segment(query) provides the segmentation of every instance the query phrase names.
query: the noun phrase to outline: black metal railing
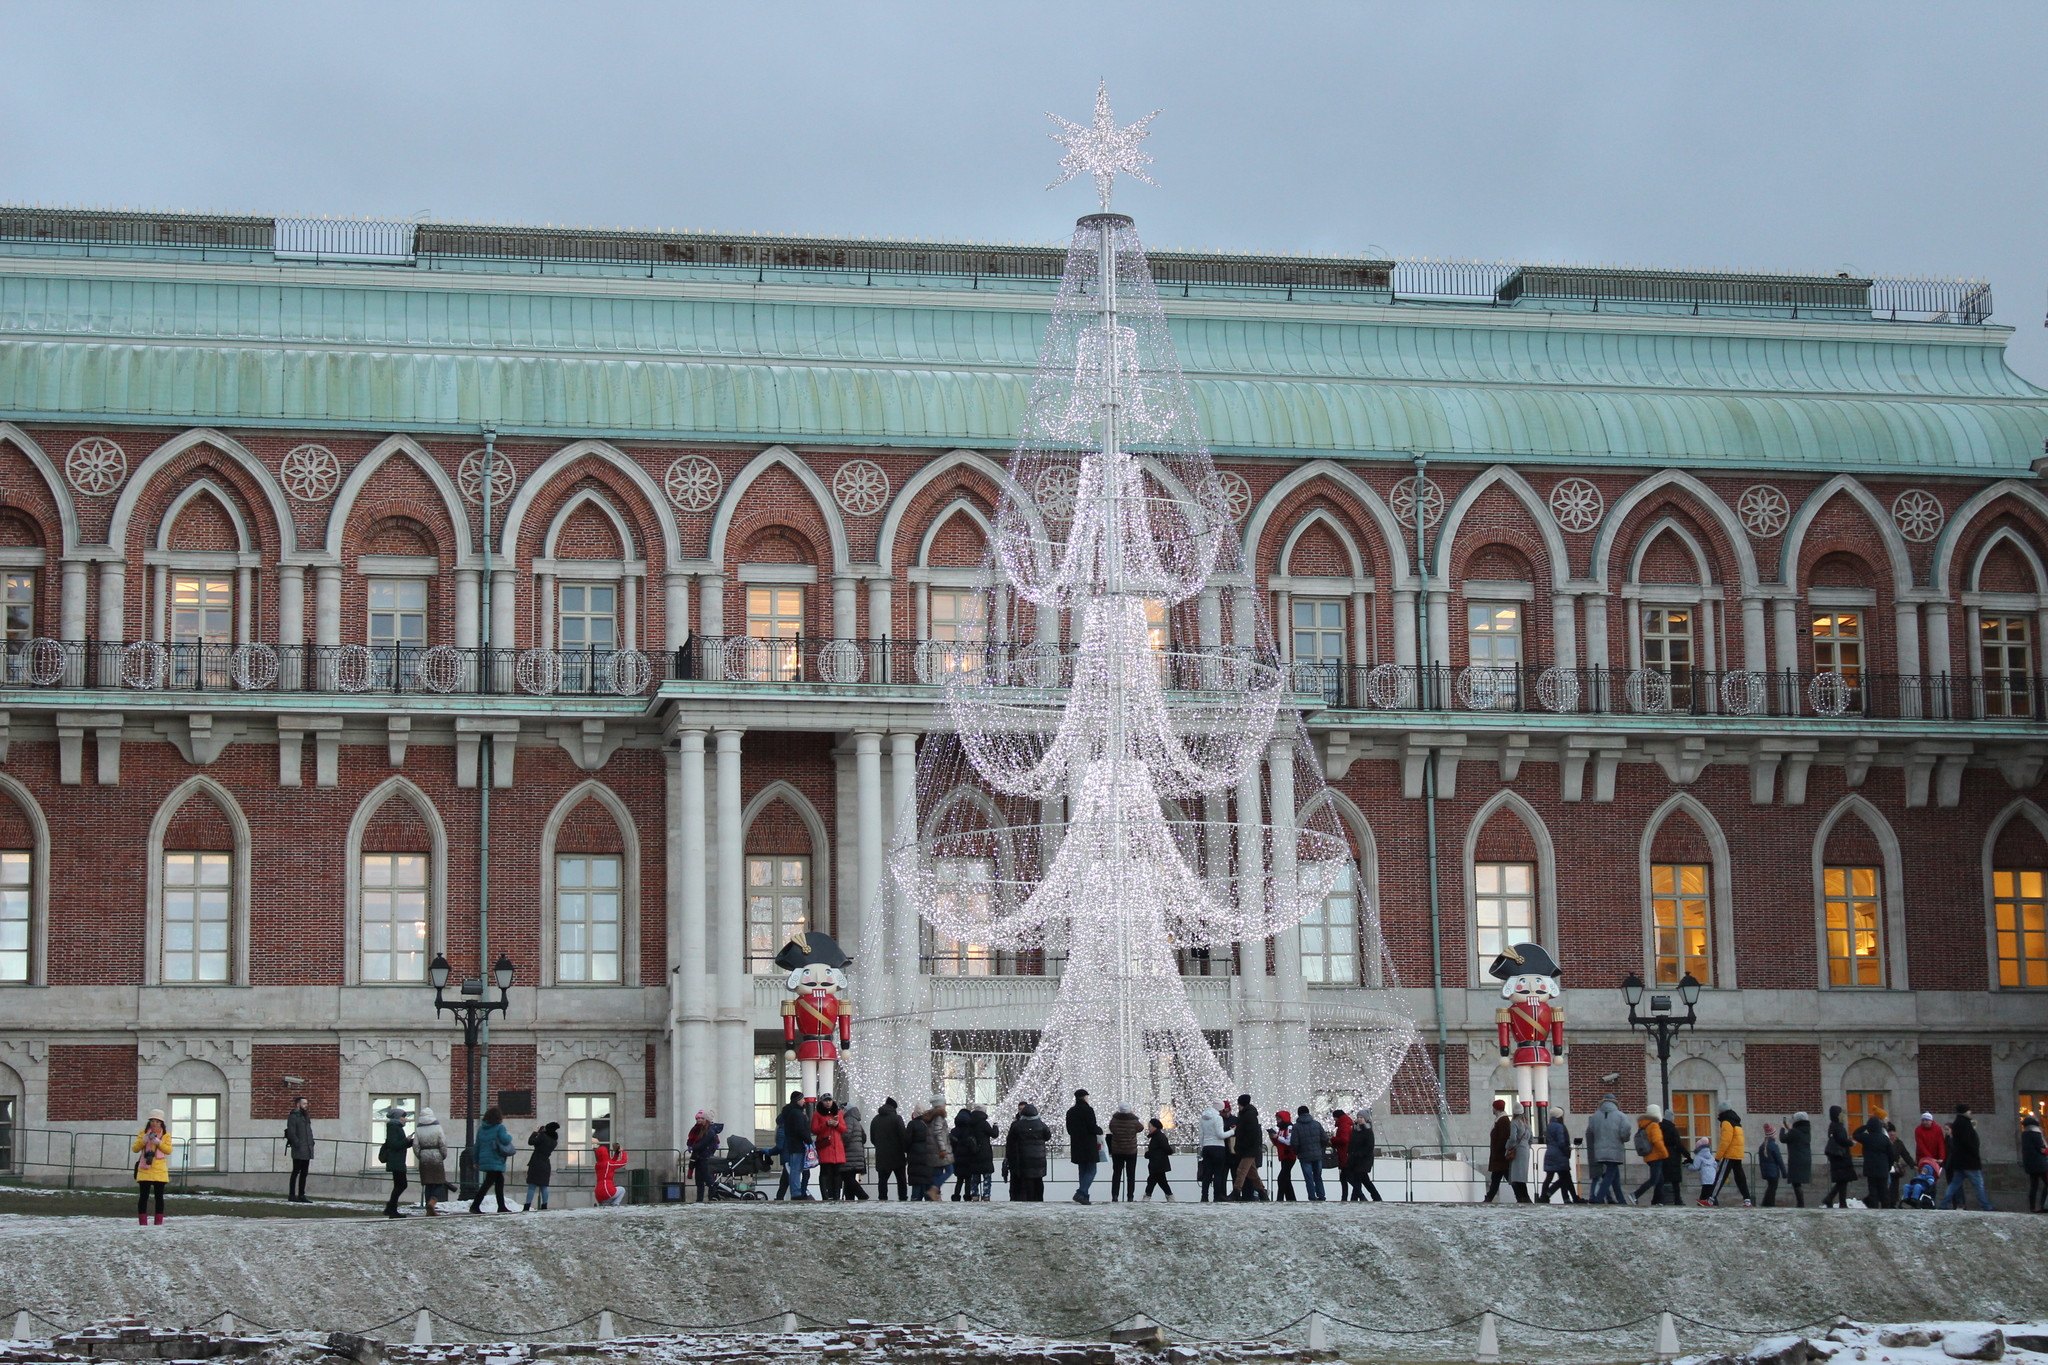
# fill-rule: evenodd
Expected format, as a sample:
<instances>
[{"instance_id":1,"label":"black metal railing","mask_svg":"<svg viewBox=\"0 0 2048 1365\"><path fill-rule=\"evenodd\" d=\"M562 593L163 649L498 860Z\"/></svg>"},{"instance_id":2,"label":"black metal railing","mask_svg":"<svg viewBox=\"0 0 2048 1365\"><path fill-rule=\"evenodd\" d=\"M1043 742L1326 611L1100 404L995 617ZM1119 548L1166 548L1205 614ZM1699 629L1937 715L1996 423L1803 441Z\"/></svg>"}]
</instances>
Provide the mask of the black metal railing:
<instances>
[{"instance_id":1,"label":"black metal railing","mask_svg":"<svg viewBox=\"0 0 2048 1365\"><path fill-rule=\"evenodd\" d=\"M956 679L981 677L1003 686L1058 688L1070 685L1079 646L1035 641L849 640L809 637L696 636L678 654L676 677L694 681L781 683L940 685ZM1153 661L1164 688L1174 691L1226 690L1273 684L1281 663L1273 651L1226 646L1156 651ZM1321 680L1309 678L1312 691Z\"/></svg>"},{"instance_id":2,"label":"black metal railing","mask_svg":"<svg viewBox=\"0 0 2048 1365\"><path fill-rule=\"evenodd\" d=\"M1441 299L1506 305L1521 299L1549 298L1574 301L1775 308L1818 317L1868 314L1888 321L1917 321L1978 324L1988 321L1994 308L1991 285L1983 280L1888 277L1857 278L1685 271L1621 270L1479 261L1412 259L1394 263L1389 282L1395 299Z\"/></svg>"},{"instance_id":3,"label":"black metal railing","mask_svg":"<svg viewBox=\"0 0 2048 1365\"><path fill-rule=\"evenodd\" d=\"M480 649L449 646L287 645L211 642L87 642L38 639L10 644L0 659L0 688L197 692L279 692L404 694L642 696L672 671L673 659L627 650Z\"/></svg>"},{"instance_id":4,"label":"black metal railing","mask_svg":"<svg viewBox=\"0 0 2048 1365\"><path fill-rule=\"evenodd\" d=\"M1479 665L1466 667L1383 664L1367 668L1297 660L1292 666L1297 694L1321 694L1327 705L1368 711L1513 712L1536 714L1675 715L1828 719L2041 721L2048 708L2048 687L2041 676L2010 674L1988 678L1948 674L1678 669L1673 670Z\"/></svg>"}]
</instances>

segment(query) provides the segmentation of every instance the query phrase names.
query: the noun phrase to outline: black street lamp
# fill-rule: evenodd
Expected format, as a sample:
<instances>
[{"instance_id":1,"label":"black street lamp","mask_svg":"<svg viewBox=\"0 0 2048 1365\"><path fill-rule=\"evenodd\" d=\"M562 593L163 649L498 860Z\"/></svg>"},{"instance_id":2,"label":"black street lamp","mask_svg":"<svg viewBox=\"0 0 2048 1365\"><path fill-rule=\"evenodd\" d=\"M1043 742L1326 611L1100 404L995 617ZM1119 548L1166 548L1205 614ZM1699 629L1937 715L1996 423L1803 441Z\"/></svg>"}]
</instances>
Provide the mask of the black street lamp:
<instances>
[{"instance_id":1,"label":"black street lamp","mask_svg":"<svg viewBox=\"0 0 2048 1365\"><path fill-rule=\"evenodd\" d=\"M483 976L464 978L460 985L460 999L448 1000L442 995L453 970L444 955L437 954L430 966L430 980L436 992L435 1010L452 1012L460 1018L464 1034L466 1069L466 1112L465 1141L460 1160L461 1199L475 1199L477 1183L474 1152L477 1108L476 1079L476 1052L481 1031L490 1014L506 1010L514 974L513 964L502 953L490 971L499 993L497 1001L486 1000Z\"/></svg>"},{"instance_id":2,"label":"black street lamp","mask_svg":"<svg viewBox=\"0 0 2048 1365\"><path fill-rule=\"evenodd\" d=\"M1696 1004L1702 988L1701 983L1688 972L1677 985L1677 993L1687 1010L1683 1017L1674 1016L1672 995L1661 990L1650 997L1650 1012L1639 1016L1637 1009L1645 994L1645 984L1637 974L1629 973L1621 987L1628 1009L1628 1022L1631 1027L1640 1027L1655 1038L1660 1069L1662 1106L1668 1118L1671 1101L1669 1063L1672 1036L1682 1027L1693 1027L1697 1023Z\"/></svg>"}]
</instances>

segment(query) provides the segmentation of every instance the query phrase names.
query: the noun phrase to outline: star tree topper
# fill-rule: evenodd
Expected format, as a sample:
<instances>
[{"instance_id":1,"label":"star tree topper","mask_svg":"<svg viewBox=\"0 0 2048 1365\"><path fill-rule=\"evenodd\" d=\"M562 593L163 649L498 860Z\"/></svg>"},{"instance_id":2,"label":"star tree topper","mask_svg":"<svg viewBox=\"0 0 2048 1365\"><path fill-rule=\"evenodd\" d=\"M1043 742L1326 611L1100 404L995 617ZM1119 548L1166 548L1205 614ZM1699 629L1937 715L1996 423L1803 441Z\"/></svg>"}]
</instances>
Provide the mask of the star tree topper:
<instances>
[{"instance_id":1,"label":"star tree topper","mask_svg":"<svg viewBox=\"0 0 2048 1365\"><path fill-rule=\"evenodd\" d=\"M1123 129L1116 126L1106 91L1106 80L1099 86L1093 126L1080 125L1048 112L1047 116L1061 126L1061 131L1048 136L1068 149L1060 164L1064 174L1047 189L1056 188L1084 173L1093 175L1103 212L1109 210L1115 173L1122 172L1150 185L1157 185L1141 168L1153 160L1136 145L1149 134L1148 124L1160 111L1156 110Z\"/></svg>"}]
</instances>

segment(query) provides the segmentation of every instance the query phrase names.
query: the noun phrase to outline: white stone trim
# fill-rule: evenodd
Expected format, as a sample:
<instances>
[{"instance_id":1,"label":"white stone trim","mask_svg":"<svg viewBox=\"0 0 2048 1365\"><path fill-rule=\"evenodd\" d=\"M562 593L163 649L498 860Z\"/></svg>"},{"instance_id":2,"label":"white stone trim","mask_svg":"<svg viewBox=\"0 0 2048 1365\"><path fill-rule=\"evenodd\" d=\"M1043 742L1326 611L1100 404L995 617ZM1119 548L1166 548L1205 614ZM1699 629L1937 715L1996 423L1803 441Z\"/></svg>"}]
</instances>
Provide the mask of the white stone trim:
<instances>
[{"instance_id":1,"label":"white stone trim","mask_svg":"<svg viewBox=\"0 0 2048 1365\"><path fill-rule=\"evenodd\" d=\"M1999 976L1993 874L1996 869L1995 847L2005 828L2016 817L2024 816L2044 838L2048 840L2048 812L2030 798L2021 797L2010 803L1989 824L1981 849L1981 869L1986 949L1987 989L1993 992L2004 990L2024 995L2039 995L2044 991L2042 987L2002 987Z\"/></svg>"},{"instance_id":2,"label":"white stone trim","mask_svg":"<svg viewBox=\"0 0 2048 1365\"><path fill-rule=\"evenodd\" d=\"M800 585L815 585L818 581L817 566L807 564L767 564L743 563L736 566L735 579L741 583Z\"/></svg>"},{"instance_id":3,"label":"white stone trim","mask_svg":"<svg viewBox=\"0 0 2048 1365\"><path fill-rule=\"evenodd\" d=\"M47 984L50 835L46 817L34 795L26 785L5 774L0 774L0 795L11 797L21 810L31 832L31 859L29 947L29 968L27 981L0 985L0 989L43 986ZM18 1126L27 1121L20 1118Z\"/></svg>"},{"instance_id":4,"label":"white stone trim","mask_svg":"<svg viewBox=\"0 0 2048 1365\"><path fill-rule=\"evenodd\" d=\"M1708 807L1688 793L1678 792L1661 804L1646 822L1639 843L1638 865L1642 924L1642 980L1654 983L1654 928L1651 873L1653 844L1663 825L1673 814L1687 815L1708 841L1710 858L1709 913L1710 951L1713 979L1706 984L1710 990L1738 991L1736 940L1731 851L1725 832Z\"/></svg>"},{"instance_id":5,"label":"white stone trim","mask_svg":"<svg viewBox=\"0 0 2048 1365\"><path fill-rule=\"evenodd\" d=\"M369 984L378 989L393 986L417 989L425 984L424 976L416 982L363 983L360 977L362 840L369 823L392 800L403 800L417 812L427 829L429 862L427 958L446 951L447 842L446 828L432 800L419 787L403 776L393 775L370 792L356 807L345 835L344 985L353 986Z\"/></svg>"},{"instance_id":6,"label":"white stone trim","mask_svg":"<svg viewBox=\"0 0 2048 1365\"><path fill-rule=\"evenodd\" d=\"M448 547L456 563L467 567L475 551L469 513L452 478L438 460L409 435L396 434L381 442L348 472L336 494L329 515L325 553L338 564L346 551L345 531L361 493L372 475L393 456L402 456L414 463L439 493L457 544Z\"/></svg>"},{"instance_id":7,"label":"white stone trim","mask_svg":"<svg viewBox=\"0 0 2048 1365\"><path fill-rule=\"evenodd\" d=\"M117 550L126 546L132 518L147 487L164 466L193 446L204 444L221 453L225 459L240 466L258 487L267 501L280 541L281 554L288 556L297 554L296 524L285 493L274 474L238 442L211 428L193 428L163 443L137 465L120 492L110 524L108 543Z\"/></svg>"},{"instance_id":8,"label":"white stone trim","mask_svg":"<svg viewBox=\"0 0 2048 1365\"><path fill-rule=\"evenodd\" d=\"M1816 964L1816 991L1860 991L1881 990L1902 991L1910 989L1906 936L1902 851L1895 831L1873 803L1854 793L1843 797L1823 819L1815 832L1811 848L1811 866ZM1883 862L1881 896L1884 919L1884 962L1886 979L1882 987L1832 986L1829 980L1826 936L1825 847L1831 832L1843 817L1857 815L1879 843Z\"/></svg>"},{"instance_id":9,"label":"white stone trim","mask_svg":"<svg viewBox=\"0 0 2048 1365\"><path fill-rule=\"evenodd\" d=\"M822 817L810 800L790 782L778 779L767 784L746 803L741 814L741 854L743 879L745 858L752 856L747 850L748 835L757 816L771 803L778 800L787 802L803 822L811 842L810 924L819 928L837 923L833 916L831 871L833 845ZM847 917L850 922L858 919L860 907L855 906ZM743 941L739 946L742 963L745 959L745 945Z\"/></svg>"},{"instance_id":10,"label":"white stone trim","mask_svg":"<svg viewBox=\"0 0 2048 1365\"><path fill-rule=\"evenodd\" d=\"M812 468L786 446L776 445L764 450L745 466L729 483L714 518L708 542L708 558L721 568L727 561L727 541L733 518L750 486L769 468L780 465L790 470L810 495L827 529L834 575L845 574L850 570L850 558L843 514L826 484Z\"/></svg>"},{"instance_id":11,"label":"white stone trim","mask_svg":"<svg viewBox=\"0 0 2048 1365\"><path fill-rule=\"evenodd\" d=\"M1503 809L1512 813L1527 829L1537 848L1536 917L1540 945L1548 949L1566 973L1572 969L1558 940L1556 855L1553 841L1543 818L1527 800L1513 790L1500 790L1478 808L1466 829L1459 872L1463 893L1465 925L1464 956L1467 985L1474 989L1487 989L1495 984L1479 976L1475 946L1477 941L1475 868L1477 840L1487 823Z\"/></svg>"},{"instance_id":12,"label":"white stone trim","mask_svg":"<svg viewBox=\"0 0 2048 1365\"><path fill-rule=\"evenodd\" d=\"M1648 476L1612 503L1596 534L1590 561L1595 580L1603 590L1610 585L1612 559L1622 527L1638 505L1664 488L1679 488L1692 497L1720 526L1734 554L1739 586L1743 593L1753 592L1758 583L1758 568L1752 543L1738 516L1718 494L1684 469L1666 469Z\"/></svg>"},{"instance_id":13,"label":"white stone trim","mask_svg":"<svg viewBox=\"0 0 2048 1365\"><path fill-rule=\"evenodd\" d=\"M1837 493L1844 493L1864 510L1874 524L1889 561L1895 596L1909 593L1913 588L1910 549L1889 510L1858 480L1846 474L1836 476L1812 491L1796 510L1780 544L1780 584L1798 587L1792 577L1799 569L1806 533L1820 512Z\"/></svg>"},{"instance_id":14,"label":"white stone trim","mask_svg":"<svg viewBox=\"0 0 2048 1365\"><path fill-rule=\"evenodd\" d=\"M1430 573L1434 581L1446 582L1464 518L1480 496L1490 487L1499 484L1528 509L1546 549L1553 591L1562 591L1570 576L1567 548L1547 499L1539 496L1520 471L1503 463L1488 467L1467 483L1451 502L1437 531L1432 553L1435 562ZM1413 526L1407 532L1412 543Z\"/></svg>"}]
</instances>

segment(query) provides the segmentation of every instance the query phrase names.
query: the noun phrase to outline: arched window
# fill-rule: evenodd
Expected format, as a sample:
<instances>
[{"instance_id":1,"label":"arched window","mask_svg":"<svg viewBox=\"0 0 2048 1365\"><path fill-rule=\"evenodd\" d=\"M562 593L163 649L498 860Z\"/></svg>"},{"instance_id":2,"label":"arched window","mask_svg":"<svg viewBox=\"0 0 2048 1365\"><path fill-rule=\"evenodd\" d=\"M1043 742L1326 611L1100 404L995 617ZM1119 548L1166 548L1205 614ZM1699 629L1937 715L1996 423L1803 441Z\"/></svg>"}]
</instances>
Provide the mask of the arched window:
<instances>
[{"instance_id":1,"label":"arched window","mask_svg":"<svg viewBox=\"0 0 2048 1365\"><path fill-rule=\"evenodd\" d=\"M152 824L149 839L149 917L145 982L152 985L247 985L251 841L246 820L227 789L205 777L194 777L167 797Z\"/></svg>"},{"instance_id":2,"label":"arched window","mask_svg":"<svg viewBox=\"0 0 2048 1365\"><path fill-rule=\"evenodd\" d=\"M364 799L351 822L345 845L348 859L347 890L351 909L346 979L349 984L416 984L425 980L429 960L445 947L446 833L437 811L425 793L402 777L393 776Z\"/></svg>"},{"instance_id":3,"label":"arched window","mask_svg":"<svg viewBox=\"0 0 2048 1365\"><path fill-rule=\"evenodd\" d=\"M613 986L638 983L638 902L639 860L637 829L627 808L611 790L592 780L574 789L557 804L542 833L542 866L544 983L559 986Z\"/></svg>"},{"instance_id":4,"label":"arched window","mask_svg":"<svg viewBox=\"0 0 2048 1365\"><path fill-rule=\"evenodd\" d=\"M47 890L48 830L39 807L26 788L13 779L0 774L0 986L40 984L44 980Z\"/></svg>"},{"instance_id":5,"label":"arched window","mask_svg":"<svg viewBox=\"0 0 2048 1365\"><path fill-rule=\"evenodd\" d=\"M1478 987L1491 982L1487 969L1503 947L1519 942L1534 942L1556 951L1554 905L1555 863L1547 832L1535 810L1513 792L1501 792L1484 805L1475 817L1467 836L1468 980Z\"/></svg>"}]
</instances>

